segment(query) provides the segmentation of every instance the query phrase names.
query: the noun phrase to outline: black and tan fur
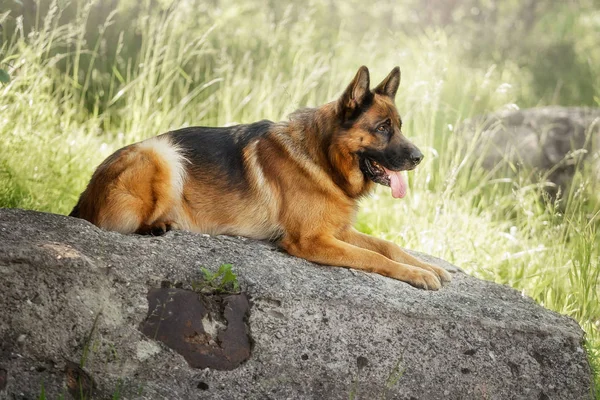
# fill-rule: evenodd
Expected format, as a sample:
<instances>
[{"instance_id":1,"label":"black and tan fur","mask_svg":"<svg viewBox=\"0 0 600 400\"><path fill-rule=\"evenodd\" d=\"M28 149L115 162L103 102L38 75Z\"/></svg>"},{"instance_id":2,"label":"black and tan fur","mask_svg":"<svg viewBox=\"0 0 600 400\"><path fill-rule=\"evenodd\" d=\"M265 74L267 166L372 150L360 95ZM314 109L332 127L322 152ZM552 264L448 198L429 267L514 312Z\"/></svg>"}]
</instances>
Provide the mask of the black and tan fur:
<instances>
[{"instance_id":1,"label":"black and tan fur","mask_svg":"<svg viewBox=\"0 0 600 400\"><path fill-rule=\"evenodd\" d=\"M358 200L369 193L382 177L373 166L380 164L395 171L415 168L423 154L401 134L401 121L393 101L400 82L400 71L397 67L373 90L369 90L369 71L362 66L340 99L317 108L299 110L292 114L289 121L276 123L266 121L224 128L192 127L170 132L120 149L99 166L71 215L85 219L104 229L127 233L163 233L171 228L213 234L239 235L252 238L276 240L288 253L322 264L348 267L377 273L407 282L416 287L435 290L451 278L447 271L414 258L392 243L360 233L353 228Z\"/></svg>"}]
</instances>

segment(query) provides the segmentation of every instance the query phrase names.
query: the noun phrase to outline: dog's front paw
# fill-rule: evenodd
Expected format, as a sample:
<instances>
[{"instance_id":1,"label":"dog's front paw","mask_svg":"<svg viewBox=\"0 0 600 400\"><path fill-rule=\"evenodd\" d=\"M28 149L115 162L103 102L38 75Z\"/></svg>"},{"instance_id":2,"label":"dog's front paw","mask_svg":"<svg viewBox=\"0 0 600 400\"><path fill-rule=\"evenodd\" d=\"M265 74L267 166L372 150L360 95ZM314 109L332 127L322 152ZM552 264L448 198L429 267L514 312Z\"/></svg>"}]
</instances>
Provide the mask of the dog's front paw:
<instances>
[{"instance_id":1,"label":"dog's front paw","mask_svg":"<svg viewBox=\"0 0 600 400\"><path fill-rule=\"evenodd\" d=\"M415 269L411 274L410 279L401 279L404 281L417 288L428 290L439 290L442 285L440 278L435 273L422 269Z\"/></svg>"},{"instance_id":2,"label":"dog's front paw","mask_svg":"<svg viewBox=\"0 0 600 400\"><path fill-rule=\"evenodd\" d=\"M443 283L447 283L452 280L452 276L448 271L441 267L427 263L423 262L418 262L414 266L425 270L435 274L439 279Z\"/></svg>"},{"instance_id":3,"label":"dog's front paw","mask_svg":"<svg viewBox=\"0 0 600 400\"><path fill-rule=\"evenodd\" d=\"M444 268L428 264L429 267L434 271L441 281L443 283L447 283L451 281L452 277L450 273L446 270Z\"/></svg>"}]
</instances>

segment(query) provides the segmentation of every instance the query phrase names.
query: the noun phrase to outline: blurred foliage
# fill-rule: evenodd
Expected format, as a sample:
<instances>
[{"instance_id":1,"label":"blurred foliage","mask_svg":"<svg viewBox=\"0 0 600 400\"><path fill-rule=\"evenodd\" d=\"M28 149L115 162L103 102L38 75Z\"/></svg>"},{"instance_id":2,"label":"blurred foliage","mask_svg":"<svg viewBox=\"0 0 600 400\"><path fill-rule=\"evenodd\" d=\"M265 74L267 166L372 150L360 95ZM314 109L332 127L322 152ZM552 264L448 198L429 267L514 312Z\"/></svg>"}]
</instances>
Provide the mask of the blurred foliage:
<instances>
[{"instance_id":1,"label":"blurred foliage","mask_svg":"<svg viewBox=\"0 0 600 400\"><path fill-rule=\"evenodd\" d=\"M253 18L259 13L266 15L260 23L275 24L282 21L293 23L308 16L317 28L327 26L313 43L316 52L334 47L336 38L328 33L341 27L350 34L349 40L361 41L365 33L391 36L399 32L411 36L421 35L440 28L461 45L457 48L466 65L483 66L493 63L501 69L508 65L518 67L526 82L528 93L516 100L523 107L547 104L596 106L600 101L595 95L599 85L600 53L597 49L600 35L600 0L547 1L543 0L410 0L399 2L389 0L370 2L351 0L340 2L332 0L283 2L274 0L247 0L242 3L234 0L107 0L91 2L84 0L57 0L58 11L57 26L78 19L86 21L85 42L97 51L97 55L83 54L77 82L83 84L89 61L94 63L94 83L100 86L103 79L109 79L116 65L121 71L128 68L128 62L144 44L142 36L147 24L159 22L175 9L186 9L185 15L194 16L178 26L191 32L202 32L208 27L227 19L232 9L237 16ZM4 42L19 29L26 36L39 28L55 2L48 0L0 0L0 10L7 10L9 16L4 23ZM108 92L101 89L87 94L86 104L90 110L95 107L106 108ZM240 47L226 50L232 57L260 44L247 37L237 43ZM73 52L73 46L54 46L49 53ZM69 66L65 59L57 63L65 72ZM129 26L126 30L107 28L113 26ZM22 16L21 26L16 22Z\"/></svg>"},{"instance_id":2,"label":"blurred foliage","mask_svg":"<svg viewBox=\"0 0 600 400\"><path fill-rule=\"evenodd\" d=\"M10 76L7 71L3 70L5 69L0 69L0 82L3 83L9 83L10 81Z\"/></svg>"}]
</instances>

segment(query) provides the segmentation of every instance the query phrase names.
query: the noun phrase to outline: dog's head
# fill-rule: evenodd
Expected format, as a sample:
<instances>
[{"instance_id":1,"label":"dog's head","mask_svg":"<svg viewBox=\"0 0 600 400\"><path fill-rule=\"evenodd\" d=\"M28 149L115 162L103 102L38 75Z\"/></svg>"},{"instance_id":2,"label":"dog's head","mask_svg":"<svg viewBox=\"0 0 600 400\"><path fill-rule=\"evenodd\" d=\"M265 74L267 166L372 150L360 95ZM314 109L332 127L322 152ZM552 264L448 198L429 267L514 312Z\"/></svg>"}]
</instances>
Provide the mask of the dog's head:
<instances>
[{"instance_id":1,"label":"dog's head","mask_svg":"<svg viewBox=\"0 0 600 400\"><path fill-rule=\"evenodd\" d=\"M366 178L374 182L391 187L393 197L403 197L406 193L406 181L399 171L412 170L422 161L423 155L418 148L405 137L402 132L402 121L395 105L395 98L400 82L400 68L396 66L381 83L371 90L369 72L366 67L362 66L337 103L336 110L341 122L341 128L338 134L338 138L342 138L348 152L356 156L359 168Z\"/></svg>"}]
</instances>

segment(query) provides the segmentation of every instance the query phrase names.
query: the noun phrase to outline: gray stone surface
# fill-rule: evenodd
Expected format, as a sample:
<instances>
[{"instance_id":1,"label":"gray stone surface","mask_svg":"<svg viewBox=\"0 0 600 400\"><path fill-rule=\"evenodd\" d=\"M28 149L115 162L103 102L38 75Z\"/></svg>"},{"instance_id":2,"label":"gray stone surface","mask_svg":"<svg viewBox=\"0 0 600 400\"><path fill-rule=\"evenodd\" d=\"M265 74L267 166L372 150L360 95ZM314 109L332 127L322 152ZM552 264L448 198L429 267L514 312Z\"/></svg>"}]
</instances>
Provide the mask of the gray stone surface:
<instances>
[{"instance_id":1,"label":"gray stone surface","mask_svg":"<svg viewBox=\"0 0 600 400\"><path fill-rule=\"evenodd\" d=\"M559 186L564 190L568 188L578 163L591 169L593 178L600 176L600 108L570 107L549 106L536 108L498 112L474 118L464 123L461 129L466 135L468 140L476 134L481 132L477 154L483 154L483 165L490 170L504 162L511 164L510 170L521 169L531 170L536 175L545 176L549 182L556 184L556 188L549 187L551 193L555 192Z\"/></svg>"},{"instance_id":2,"label":"gray stone surface","mask_svg":"<svg viewBox=\"0 0 600 400\"><path fill-rule=\"evenodd\" d=\"M95 398L107 399L116 394L122 399L579 399L591 398L590 370L582 345L583 333L574 320L547 310L510 288L476 279L457 271L451 283L438 291L424 291L385 277L345 269L320 266L283 254L270 244L231 237L214 237L174 231L162 237L127 236L100 230L84 221L57 215L0 208L0 371L6 371L5 387L0 390L0 398L37 399L43 385L49 400L64 392L69 399L66 370L72 372L85 355L84 371L95 381ZM241 285L252 301L247 330L252 339L251 357L231 371L190 368L184 358L160 342L148 338L139 331L148 311L147 292L168 282L185 289L201 278L200 266L215 270L223 263L232 263ZM422 258L455 271L455 266L429 256L418 254Z\"/></svg>"}]
</instances>

